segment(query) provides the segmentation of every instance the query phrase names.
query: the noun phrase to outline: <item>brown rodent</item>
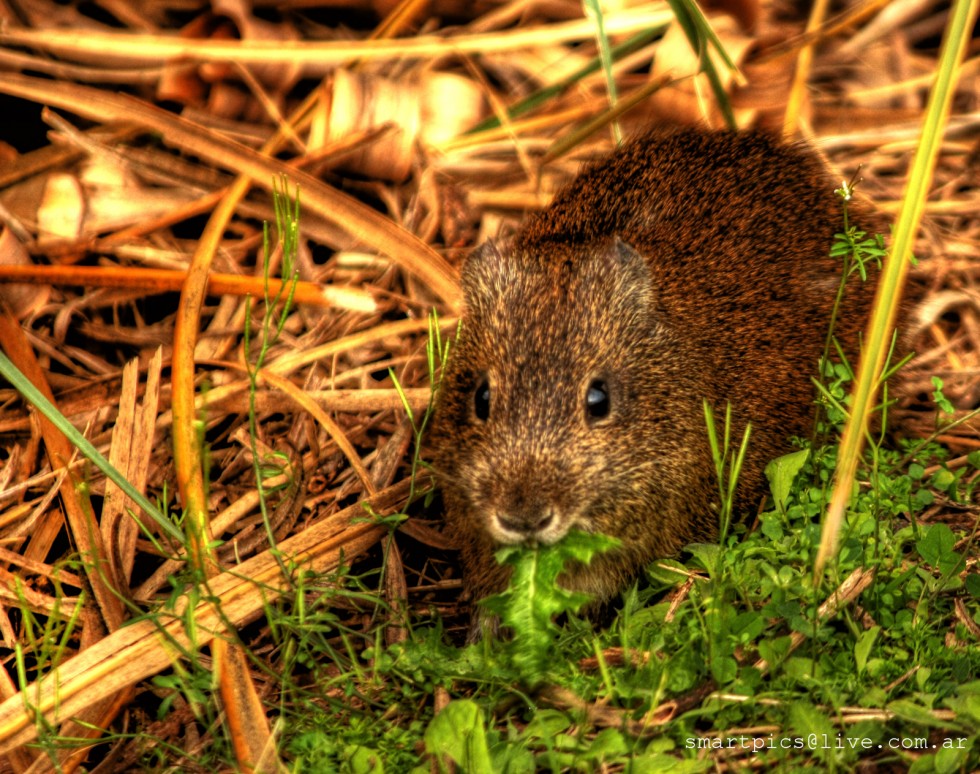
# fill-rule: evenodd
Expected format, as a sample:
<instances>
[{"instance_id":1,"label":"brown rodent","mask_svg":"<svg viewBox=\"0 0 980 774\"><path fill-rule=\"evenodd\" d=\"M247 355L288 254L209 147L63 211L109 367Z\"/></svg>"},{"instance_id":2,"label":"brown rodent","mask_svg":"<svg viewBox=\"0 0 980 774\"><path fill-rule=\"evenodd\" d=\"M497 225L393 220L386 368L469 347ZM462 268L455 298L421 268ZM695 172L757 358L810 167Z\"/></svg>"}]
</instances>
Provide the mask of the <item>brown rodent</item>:
<instances>
[{"instance_id":1,"label":"brown rodent","mask_svg":"<svg viewBox=\"0 0 980 774\"><path fill-rule=\"evenodd\" d=\"M766 491L763 469L768 461L790 450L789 437L809 435L816 376L842 266L828 255L835 233L842 230L842 213L833 182L818 159L804 147L782 144L766 134L680 130L637 138L588 168L558 194L550 208L529 218L506 251L488 242L467 258L461 275L465 301L462 327L443 376L430 438L433 465L441 480L449 527L461 546L466 586L476 599L502 589L507 577L492 555L502 543L553 543L573 528L613 535L622 547L566 574L562 583L603 600L615 595L647 562L716 536L718 490L708 445L703 399L720 415L730 401L736 441L751 422L751 438L737 492L736 509L753 511ZM870 308L875 283L852 277L834 331L852 357Z\"/></svg>"}]
</instances>

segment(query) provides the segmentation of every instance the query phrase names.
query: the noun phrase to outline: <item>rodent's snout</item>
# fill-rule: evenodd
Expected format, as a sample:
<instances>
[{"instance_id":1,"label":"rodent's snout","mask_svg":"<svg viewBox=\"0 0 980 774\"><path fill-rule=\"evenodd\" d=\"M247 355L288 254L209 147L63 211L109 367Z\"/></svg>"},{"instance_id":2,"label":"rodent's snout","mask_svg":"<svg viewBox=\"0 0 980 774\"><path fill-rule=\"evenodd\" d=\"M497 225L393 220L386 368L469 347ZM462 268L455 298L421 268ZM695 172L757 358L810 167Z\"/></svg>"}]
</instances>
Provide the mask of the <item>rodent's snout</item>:
<instances>
[{"instance_id":1,"label":"rodent's snout","mask_svg":"<svg viewBox=\"0 0 980 774\"><path fill-rule=\"evenodd\" d=\"M531 507L504 512L494 511L490 516L490 532L495 541L501 544L510 545L529 543L551 544L558 541L567 533L568 529L558 517L553 507Z\"/></svg>"}]
</instances>

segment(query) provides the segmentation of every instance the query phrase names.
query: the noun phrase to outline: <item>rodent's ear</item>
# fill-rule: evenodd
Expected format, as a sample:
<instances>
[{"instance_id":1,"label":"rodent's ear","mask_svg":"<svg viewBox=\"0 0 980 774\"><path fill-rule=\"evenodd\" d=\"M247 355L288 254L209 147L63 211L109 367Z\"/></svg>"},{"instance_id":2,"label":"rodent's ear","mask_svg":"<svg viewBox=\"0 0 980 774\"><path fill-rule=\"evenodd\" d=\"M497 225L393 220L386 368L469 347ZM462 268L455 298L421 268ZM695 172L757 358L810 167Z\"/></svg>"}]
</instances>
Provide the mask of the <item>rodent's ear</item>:
<instances>
[{"instance_id":1,"label":"rodent's ear","mask_svg":"<svg viewBox=\"0 0 980 774\"><path fill-rule=\"evenodd\" d=\"M633 298L641 298L646 305L652 305L656 296L652 274L646 258L629 244L616 236L607 254L608 258L616 264L618 275L621 279L623 291Z\"/></svg>"}]
</instances>

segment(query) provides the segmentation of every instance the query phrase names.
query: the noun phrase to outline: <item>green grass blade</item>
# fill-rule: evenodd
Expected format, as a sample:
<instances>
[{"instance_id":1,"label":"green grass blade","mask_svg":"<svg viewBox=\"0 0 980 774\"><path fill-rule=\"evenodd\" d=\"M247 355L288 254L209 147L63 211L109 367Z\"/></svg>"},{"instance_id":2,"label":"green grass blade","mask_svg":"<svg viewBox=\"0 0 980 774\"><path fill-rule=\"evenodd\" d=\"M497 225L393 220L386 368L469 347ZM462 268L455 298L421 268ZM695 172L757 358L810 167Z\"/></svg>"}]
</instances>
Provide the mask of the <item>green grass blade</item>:
<instances>
[{"instance_id":1,"label":"green grass blade","mask_svg":"<svg viewBox=\"0 0 980 774\"><path fill-rule=\"evenodd\" d=\"M76 448L114 483L170 536L182 544L184 540L182 532L122 475L58 410L2 352L0 352L0 374L29 402L60 430Z\"/></svg>"},{"instance_id":2,"label":"green grass blade","mask_svg":"<svg viewBox=\"0 0 980 774\"><path fill-rule=\"evenodd\" d=\"M618 101L618 94L612 67L613 61L608 37L605 31L603 20L603 15L599 0L583 0L583 6L586 16L594 22L596 29L596 39L602 67L606 80L611 107L615 108ZM622 144L622 132L618 120L613 122L614 137L617 144Z\"/></svg>"},{"instance_id":3,"label":"green grass blade","mask_svg":"<svg viewBox=\"0 0 980 774\"><path fill-rule=\"evenodd\" d=\"M688 0L667 0L678 23L684 32L692 48L699 57L701 64L701 70L705 73L727 125L733 129L737 128L734 116L727 93L713 61L708 54L709 47L714 47L724 63L730 70L737 70L736 64L727 53L720 40L714 32L695 2Z\"/></svg>"},{"instance_id":4,"label":"green grass blade","mask_svg":"<svg viewBox=\"0 0 980 774\"><path fill-rule=\"evenodd\" d=\"M542 88L534 92L507 108L507 117L514 119L544 104L587 76L599 70L603 64L597 56L585 66L558 82ZM664 28L658 27L638 33L627 40L612 47L610 51L612 61L614 62L641 49L663 34ZM470 135L500 127L500 120L495 116L491 116L467 130L465 134Z\"/></svg>"}]
</instances>

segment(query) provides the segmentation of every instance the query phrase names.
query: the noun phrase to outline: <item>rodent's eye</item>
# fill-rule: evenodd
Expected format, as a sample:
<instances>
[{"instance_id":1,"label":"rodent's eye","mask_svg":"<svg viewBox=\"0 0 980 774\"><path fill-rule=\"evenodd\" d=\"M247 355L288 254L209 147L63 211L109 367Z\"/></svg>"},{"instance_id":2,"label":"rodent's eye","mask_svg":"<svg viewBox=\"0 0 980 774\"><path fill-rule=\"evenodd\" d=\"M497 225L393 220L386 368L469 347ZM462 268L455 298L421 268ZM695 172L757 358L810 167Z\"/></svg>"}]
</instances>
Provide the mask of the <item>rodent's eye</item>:
<instances>
[{"instance_id":1,"label":"rodent's eye","mask_svg":"<svg viewBox=\"0 0 980 774\"><path fill-rule=\"evenodd\" d=\"M474 410L476 417L482 421L486 421L489 417L490 411L490 386L488 381L485 377L478 384L474 394Z\"/></svg>"},{"instance_id":2,"label":"rodent's eye","mask_svg":"<svg viewBox=\"0 0 980 774\"><path fill-rule=\"evenodd\" d=\"M593 420L605 418L610 414L611 406L609 389L607 383L601 379L594 379L589 385L586 395L586 411L588 418Z\"/></svg>"}]
</instances>

